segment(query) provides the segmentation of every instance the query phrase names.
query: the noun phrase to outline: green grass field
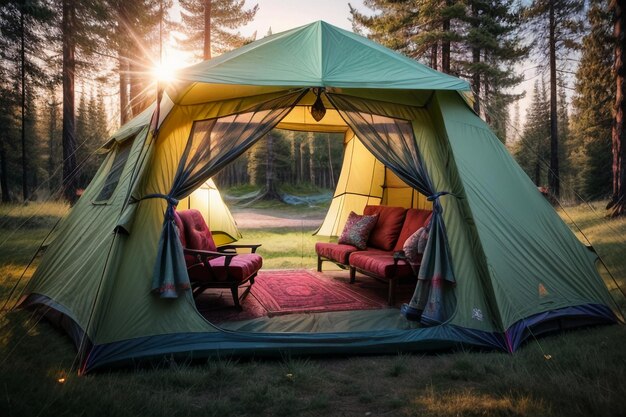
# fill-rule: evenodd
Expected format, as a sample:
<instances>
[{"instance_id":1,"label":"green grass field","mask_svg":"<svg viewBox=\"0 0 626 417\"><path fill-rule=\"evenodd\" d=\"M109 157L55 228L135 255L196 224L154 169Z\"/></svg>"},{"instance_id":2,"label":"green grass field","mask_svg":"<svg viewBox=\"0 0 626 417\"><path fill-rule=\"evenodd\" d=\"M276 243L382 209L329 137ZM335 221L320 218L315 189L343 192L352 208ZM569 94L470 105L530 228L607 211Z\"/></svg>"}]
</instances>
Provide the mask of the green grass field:
<instances>
[{"instance_id":1,"label":"green grass field","mask_svg":"<svg viewBox=\"0 0 626 417\"><path fill-rule=\"evenodd\" d=\"M224 359L191 364L164 362L149 369L107 371L80 377L76 376L75 349L65 334L24 311L0 313L0 416L370 416L623 416L626 391L626 329L620 325L579 330L530 341L514 355L496 352L464 352L355 357L306 358L285 357L279 360L240 361ZM55 204L0 207L0 300L2 304L50 227L67 211L67 207ZM601 217L602 211L598 205L596 215L587 207L568 208L568 213L594 244L620 285L626 285L626 219L608 220ZM245 241L262 241L265 266L269 268L314 267L312 230L294 228L246 231ZM33 273L27 270L23 282Z\"/></svg>"}]
</instances>

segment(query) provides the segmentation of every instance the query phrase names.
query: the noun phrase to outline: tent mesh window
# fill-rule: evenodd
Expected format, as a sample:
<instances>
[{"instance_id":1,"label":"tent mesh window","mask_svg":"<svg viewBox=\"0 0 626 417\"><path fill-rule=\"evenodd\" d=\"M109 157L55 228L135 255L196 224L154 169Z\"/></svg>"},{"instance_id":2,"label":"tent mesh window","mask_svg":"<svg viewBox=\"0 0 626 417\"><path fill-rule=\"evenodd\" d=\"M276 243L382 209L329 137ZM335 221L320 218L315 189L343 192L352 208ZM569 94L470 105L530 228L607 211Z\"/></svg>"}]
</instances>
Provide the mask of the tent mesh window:
<instances>
[{"instance_id":1,"label":"tent mesh window","mask_svg":"<svg viewBox=\"0 0 626 417\"><path fill-rule=\"evenodd\" d=\"M127 140L117 147L116 153L102 188L94 202L106 203L112 196L117 186L129 156L132 142L132 140Z\"/></svg>"}]
</instances>

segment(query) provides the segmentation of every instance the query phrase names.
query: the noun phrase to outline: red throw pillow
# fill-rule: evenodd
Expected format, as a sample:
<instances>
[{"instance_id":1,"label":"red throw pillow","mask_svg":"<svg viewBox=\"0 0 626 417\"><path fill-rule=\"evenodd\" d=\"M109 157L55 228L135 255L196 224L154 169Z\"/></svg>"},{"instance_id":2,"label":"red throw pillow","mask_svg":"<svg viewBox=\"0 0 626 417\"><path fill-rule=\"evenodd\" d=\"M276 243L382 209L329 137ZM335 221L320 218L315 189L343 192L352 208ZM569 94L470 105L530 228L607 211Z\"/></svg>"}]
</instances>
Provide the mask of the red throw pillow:
<instances>
[{"instance_id":1,"label":"red throw pillow","mask_svg":"<svg viewBox=\"0 0 626 417\"><path fill-rule=\"evenodd\" d=\"M403 250L403 246L408 237L415 233L419 228L427 226L432 215L432 211L419 209L408 209L406 215L405 220L394 250L397 251Z\"/></svg>"},{"instance_id":2,"label":"red throw pillow","mask_svg":"<svg viewBox=\"0 0 626 417\"><path fill-rule=\"evenodd\" d=\"M338 241L339 244L346 244L354 246L358 249L362 250L366 249L369 236L375 226L378 219L378 214L374 215L359 215L353 212L350 212L342 233Z\"/></svg>"},{"instance_id":3,"label":"red throw pillow","mask_svg":"<svg viewBox=\"0 0 626 417\"><path fill-rule=\"evenodd\" d=\"M368 246L387 251L391 251L396 243L404 222L405 216L407 210L401 207L379 206L371 206L369 205L365 207L364 214L369 215L379 214L377 223L369 237Z\"/></svg>"},{"instance_id":4,"label":"red throw pillow","mask_svg":"<svg viewBox=\"0 0 626 417\"><path fill-rule=\"evenodd\" d=\"M428 238L428 231L423 227L421 227L406 240L403 247L403 250L407 259L414 270L417 273L419 269Z\"/></svg>"}]
</instances>

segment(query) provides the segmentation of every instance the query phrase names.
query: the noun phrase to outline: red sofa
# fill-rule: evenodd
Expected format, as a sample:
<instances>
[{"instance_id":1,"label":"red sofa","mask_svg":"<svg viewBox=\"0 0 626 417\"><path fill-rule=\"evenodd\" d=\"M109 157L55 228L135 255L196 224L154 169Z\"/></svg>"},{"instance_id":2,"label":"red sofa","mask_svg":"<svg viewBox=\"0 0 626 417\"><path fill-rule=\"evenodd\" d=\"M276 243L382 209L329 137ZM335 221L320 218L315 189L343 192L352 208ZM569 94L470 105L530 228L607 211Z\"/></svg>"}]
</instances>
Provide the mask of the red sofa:
<instances>
[{"instance_id":1,"label":"red sofa","mask_svg":"<svg viewBox=\"0 0 626 417\"><path fill-rule=\"evenodd\" d=\"M407 238L420 228L426 225L430 219L432 212L428 210L412 209L406 209L399 207L377 206L366 206L363 214L370 215L378 213L378 220L369 237L366 250L359 250L354 246L342 244L317 242L315 247L318 258L318 271L322 272L322 263L327 260L345 268L350 267L350 282L354 283L357 272L389 283L388 300L389 305L395 305L395 292L398 281L416 278L413 269L400 253Z\"/></svg>"}]
</instances>

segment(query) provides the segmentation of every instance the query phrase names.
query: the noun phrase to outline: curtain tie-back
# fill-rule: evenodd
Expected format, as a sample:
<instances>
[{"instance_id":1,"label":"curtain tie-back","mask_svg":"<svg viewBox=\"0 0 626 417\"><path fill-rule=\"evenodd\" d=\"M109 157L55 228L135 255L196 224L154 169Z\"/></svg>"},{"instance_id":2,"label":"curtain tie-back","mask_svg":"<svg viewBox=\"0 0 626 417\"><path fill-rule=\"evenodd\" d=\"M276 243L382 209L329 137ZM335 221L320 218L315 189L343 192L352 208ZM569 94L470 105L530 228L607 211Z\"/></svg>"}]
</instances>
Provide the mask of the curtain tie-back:
<instances>
[{"instance_id":1,"label":"curtain tie-back","mask_svg":"<svg viewBox=\"0 0 626 417\"><path fill-rule=\"evenodd\" d=\"M432 202L438 199L442 196L447 195L453 195L449 192L445 191L440 191L442 192L438 192L432 195L427 197L427 200Z\"/></svg>"},{"instance_id":2,"label":"curtain tie-back","mask_svg":"<svg viewBox=\"0 0 626 417\"><path fill-rule=\"evenodd\" d=\"M145 196L140 199L141 200L156 198L160 198L165 199L168 203L168 205L176 207L180 201L168 195L157 193L153 193L155 194L149 194Z\"/></svg>"}]
</instances>

